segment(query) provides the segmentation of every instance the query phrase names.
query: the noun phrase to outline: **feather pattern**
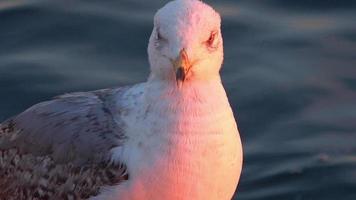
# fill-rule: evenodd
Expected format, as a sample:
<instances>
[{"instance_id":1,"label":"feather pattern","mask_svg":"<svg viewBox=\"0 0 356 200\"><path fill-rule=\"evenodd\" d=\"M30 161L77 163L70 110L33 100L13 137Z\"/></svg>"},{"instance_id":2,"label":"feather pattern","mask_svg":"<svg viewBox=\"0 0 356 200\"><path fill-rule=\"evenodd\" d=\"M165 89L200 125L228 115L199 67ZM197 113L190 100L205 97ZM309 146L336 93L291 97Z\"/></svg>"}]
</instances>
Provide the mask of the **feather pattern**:
<instances>
[{"instance_id":1,"label":"feather pattern","mask_svg":"<svg viewBox=\"0 0 356 200\"><path fill-rule=\"evenodd\" d=\"M110 150L121 145L126 139L124 131L125 124L115 116L120 116L120 106L114 98L120 98L127 88L109 89L87 92L81 92L62 95L57 97L50 101L40 103L28 109L22 113L0 124L0 199L10 200L15 199L83 199L97 195L101 186L117 184L129 178L124 163L111 163L110 158Z\"/></svg>"}]
</instances>

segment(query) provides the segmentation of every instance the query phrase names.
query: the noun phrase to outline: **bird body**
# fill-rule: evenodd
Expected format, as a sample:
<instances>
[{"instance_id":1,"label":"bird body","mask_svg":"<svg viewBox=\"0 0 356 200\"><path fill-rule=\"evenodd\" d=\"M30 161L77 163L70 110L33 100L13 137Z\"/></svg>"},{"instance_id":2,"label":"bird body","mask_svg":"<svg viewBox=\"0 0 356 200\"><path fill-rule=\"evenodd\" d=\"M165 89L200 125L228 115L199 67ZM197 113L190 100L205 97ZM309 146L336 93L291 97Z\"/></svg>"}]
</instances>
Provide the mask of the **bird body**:
<instances>
[{"instance_id":1,"label":"bird body","mask_svg":"<svg viewBox=\"0 0 356 200\"><path fill-rule=\"evenodd\" d=\"M151 72L147 82L130 86L86 92L81 92L66 94L33 106L22 113L0 124L0 200L55 199L131 200L231 200L239 180L242 166L242 146L234 117L220 78L219 72L223 58L223 49L219 14L203 2L195 0L176 0L169 3L157 12L154 21L154 27L148 46L148 50Z\"/></svg>"},{"instance_id":2,"label":"bird body","mask_svg":"<svg viewBox=\"0 0 356 200\"><path fill-rule=\"evenodd\" d=\"M128 91L129 96L137 98L138 91L144 91L136 103L144 106L136 106L132 104L134 112L124 118L128 125L129 136L126 143L114 150L113 159L120 162L123 158L130 171L130 180L126 181L94 199L111 199L130 200L153 199L173 199L177 200L192 199L204 199L208 200L229 199L235 190L241 169L242 155L241 145L235 121L223 88L219 80L215 80L208 84L203 82L192 83L189 87L183 88L179 91L174 91L176 87L165 84L156 83L145 85L141 85L132 92Z\"/></svg>"}]
</instances>

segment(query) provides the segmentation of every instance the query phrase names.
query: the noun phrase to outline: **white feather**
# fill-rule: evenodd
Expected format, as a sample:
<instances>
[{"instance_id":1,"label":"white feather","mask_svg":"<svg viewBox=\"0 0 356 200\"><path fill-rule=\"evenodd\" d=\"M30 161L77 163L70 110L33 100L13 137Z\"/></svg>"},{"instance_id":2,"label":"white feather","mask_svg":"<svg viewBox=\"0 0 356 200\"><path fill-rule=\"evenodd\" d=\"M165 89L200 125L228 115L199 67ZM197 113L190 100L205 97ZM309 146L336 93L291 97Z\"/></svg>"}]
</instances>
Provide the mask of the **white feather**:
<instances>
[{"instance_id":1,"label":"white feather","mask_svg":"<svg viewBox=\"0 0 356 200\"><path fill-rule=\"evenodd\" d=\"M149 44L148 51L151 68L151 74L148 82L128 90L124 95L127 108L130 112L123 119L127 125L126 131L128 138L124 145L112 150L112 161L126 163L130 176L129 180L115 187L106 188L101 195L92 199L133 200L230 200L237 186L242 166L242 147L235 120L224 89L221 83L219 72L223 58L223 51L222 38L220 32L220 15L209 6L197 0L177 0L167 4L164 8L158 11L155 17L155 25ZM186 49L190 58L197 61L187 79L180 88L176 86L175 75L170 59L176 58L182 48ZM218 31L219 36L214 44L218 45L216 50L209 50L204 43L209 37L212 31ZM165 41L157 41L157 34L158 30Z\"/></svg>"}]
</instances>

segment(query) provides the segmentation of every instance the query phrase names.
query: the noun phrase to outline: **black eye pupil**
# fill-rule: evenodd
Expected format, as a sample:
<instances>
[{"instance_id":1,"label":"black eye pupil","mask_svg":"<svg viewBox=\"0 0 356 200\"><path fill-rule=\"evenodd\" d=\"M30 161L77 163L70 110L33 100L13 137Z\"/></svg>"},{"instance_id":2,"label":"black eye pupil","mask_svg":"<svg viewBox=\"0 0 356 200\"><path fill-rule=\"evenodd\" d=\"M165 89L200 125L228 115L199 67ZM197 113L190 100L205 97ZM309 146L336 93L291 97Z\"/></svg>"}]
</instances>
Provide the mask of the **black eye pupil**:
<instances>
[{"instance_id":1,"label":"black eye pupil","mask_svg":"<svg viewBox=\"0 0 356 200\"><path fill-rule=\"evenodd\" d=\"M162 37L160 33L158 31L157 34L157 38L158 40L162 39Z\"/></svg>"},{"instance_id":2,"label":"black eye pupil","mask_svg":"<svg viewBox=\"0 0 356 200\"><path fill-rule=\"evenodd\" d=\"M211 34L208 40L209 45L212 45L215 39L216 33L211 33Z\"/></svg>"}]
</instances>

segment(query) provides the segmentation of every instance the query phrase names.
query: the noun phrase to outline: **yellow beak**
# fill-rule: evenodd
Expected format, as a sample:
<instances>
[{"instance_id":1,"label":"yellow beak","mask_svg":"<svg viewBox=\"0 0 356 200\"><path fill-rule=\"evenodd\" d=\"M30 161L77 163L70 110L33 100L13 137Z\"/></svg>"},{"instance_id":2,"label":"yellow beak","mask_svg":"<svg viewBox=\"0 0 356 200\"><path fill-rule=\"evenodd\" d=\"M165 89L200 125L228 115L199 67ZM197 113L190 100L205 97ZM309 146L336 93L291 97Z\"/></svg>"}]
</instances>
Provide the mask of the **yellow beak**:
<instances>
[{"instance_id":1,"label":"yellow beak","mask_svg":"<svg viewBox=\"0 0 356 200\"><path fill-rule=\"evenodd\" d=\"M177 84L184 82L186 78L187 73L188 73L191 66L191 64L189 60L188 56L185 49L183 48L180 52L178 57L173 62L174 71L176 72L176 78Z\"/></svg>"}]
</instances>

